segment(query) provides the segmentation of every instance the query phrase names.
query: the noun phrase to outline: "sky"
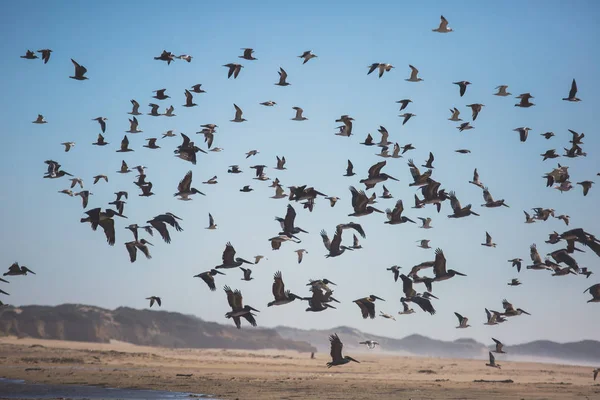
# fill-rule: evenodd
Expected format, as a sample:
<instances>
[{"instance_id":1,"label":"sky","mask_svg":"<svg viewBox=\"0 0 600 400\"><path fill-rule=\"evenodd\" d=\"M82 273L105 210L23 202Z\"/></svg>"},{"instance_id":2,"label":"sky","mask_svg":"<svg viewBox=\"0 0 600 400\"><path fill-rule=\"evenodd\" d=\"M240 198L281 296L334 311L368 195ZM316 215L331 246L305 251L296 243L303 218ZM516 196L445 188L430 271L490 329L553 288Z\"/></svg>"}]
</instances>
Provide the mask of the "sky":
<instances>
[{"instance_id":1,"label":"sky","mask_svg":"<svg viewBox=\"0 0 600 400\"><path fill-rule=\"evenodd\" d=\"M38 274L14 278L0 287L11 294L0 299L14 305L79 303L107 307L148 308L147 296L162 296L164 310L192 314L206 320L229 324L223 284L242 291L245 303L259 309L259 327L288 326L322 330L347 325L370 333L398 338L417 333L444 340L468 337L490 344L492 335L507 344L543 339L565 342L596 338L598 308L583 291L599 280L598 257L590 251L574 255L580 264L597 272L588 279L582 276L553 277L547 272L513 269L506 260L519 257L529 264L529 246L535 242L542 256L561 247L544 243L549 233L579 227L599 236L598 188L593 187L585 198L579 185L566 194L545 186L542 176L560 163L570 167L571 181L598 180L600 140L594 131L600 88L597 72L600 5L594 1L504 2L498 3L433 1L418 5L384 0L376 5L343 2L216 2L18 2L7 3L0 17L2 92L0 99L4 137L0 150L1 214L0 267L18 261ZM386 183L394 199L378 199L377 208L392 208L402 198L408 218L431 217L433 229L425 230L411 224L389 226L383 214L352 218L349 185L361 188L369 167L379 161L378 148L359 145L369 132L379 141L378 126L387 127L391 141L416 147L399 159L388 159L384 171L400 180ZM402 288L385 268L398 264L406 274L413 265L433 259L436 247L443 249L449 267L468 275L434 285L436 316L421 312L392 320L364 320L353 300L373 294L387 300L376 304L376 310L394 314L401 309ZM285 216L288 199L274 200L270 183L251 180L255 164L266 164L266 174L286 186L307 184L328 195L341 197L334 208L320 198L311 214L295 202L296 224L308 231L300 244L287 244L272 252L268 239L280 231L274 216ZM89 208L106 207L119 189L129 191L124 220L117 221L117 243L111 248L101 233L78 221L85 216L80 198L57 193L71 183L66 179L42 179L48 158L59 162L64 170L84 179L84 187L92 192ZM414 191L407 161L423 165L431 150L435 156L433 177L482 216L451 220L448 201L438 215L434 208L412 209ZM279 270L291 292L308 296L308 279L328 278L337 284L334 296L342 302L336 311L305 313L306 303L269 307L273 274ZM124 243L133 239L125 225L144 222L167 211L182 218L183 233L171 230L172 244L165 244L158 235L150 237L152 258L130 263ZM214 145L225 151L199 155L195 166L172 155L182 138L158 139L159 151L142 148L146 138L159 137L168 130L185 133L206 150L199 129L206 123L218 124ZM234 244L238 256L249 259L258 254L268 257L252 268L254 280L245 283L238 268L216 278L218 290L212 293L196 275L220 264L226 242ZM361 222L367 234L362 249L328 259L319 232L334 233L337 223ZM162 112L172 103L177 117L138 116L141 133L127 135L134 153L115 153L129 125L130 99L136 99L145 115L155 101ZM551 148L561 154L571 138L568 129L586 133L583 158L543 161L539 155ZM485 308L500 309L504 298L531 313L495 327L485 326ZM131 166L143 164L156 196L139 197L133 174L116 174L123 159ZM537 207L551 208L572 218L569 227L557 219L525 225L523 211ZM191 169L194 186L206 194L186 203L173 198L178 182ZM475 168L495 199L504 198L511 208L485 209L481 189L468 183ZM458 107L464 120L470 122L470 103L485 104L472 130L459 133L448 109ZM354 135L349 138L334 135L341 114L354 117ZM164 50L194 56L191 64L178 59L170 65L153 59ZM185 108L184 90L199 82L206 93L193 96L198 107ZM26 50L53 49L50 62L21 59ZM88 68L88 81L73 81L70 57ZM92 146L101 130L93 118L107 117L106 147ZM396 100L413 99L406 111L417 114L403 127ZM366 67L375 62L390 63L396 67L380 79ZM532 92L534 108L514 108L516 94ZM237 79L227 79L226 64L234 61L245 65ZM573 78L578 80L580 103L565 102ZM434 33L442 13L455 31L448 34ZM471 329L457 331L456 311L470 319ZM280 66L287 70L289 87L275 87ZM423 82L407 82L410 63L419 69ZM242 107L247 123L233 123L234 103ZM256 62L238 59L245 47L255 48ZM514 129L525 125L533 130L523 144ZM287 157L287 171L274 171L276 155ZM301 106L308 121L294 122L292 106ZM161 102L151 97L153 91L165 87L170 98ZM509 85L510 97L493 96L496 86ZM299 55L309 49L319 56L303 65ZM453 81L472 81L463 98ZM354 162L356 177L344 177L347 160ZM498 248L481 247L488 230ZM109 183L91 184L96 174L108 174ZM231 164L239 164L244 173L236 175L226 173ZM214 216L219 229L207 231L209 212ZM295 260L298 247L308 250L301 265ZM417 248L419 239L431 239L431 250ZM45 115L47 125L32 124L38 113ZM515 288L506 284L517 276L523 284ZM274 108L258 105L268 99L278 102ZM77 142L67 154L61 142ZM238 190L249 183L255 190L248 194ZM201 184L216 174L218 185ZM461 147L472 150L467 156L453 152ZM539 134L550 131L557 135L548 141ZM245 153L255 148L259 154L246 160ZM343 242L351 245L352 233L346 231Z\"/></svg>"}]
</instances>

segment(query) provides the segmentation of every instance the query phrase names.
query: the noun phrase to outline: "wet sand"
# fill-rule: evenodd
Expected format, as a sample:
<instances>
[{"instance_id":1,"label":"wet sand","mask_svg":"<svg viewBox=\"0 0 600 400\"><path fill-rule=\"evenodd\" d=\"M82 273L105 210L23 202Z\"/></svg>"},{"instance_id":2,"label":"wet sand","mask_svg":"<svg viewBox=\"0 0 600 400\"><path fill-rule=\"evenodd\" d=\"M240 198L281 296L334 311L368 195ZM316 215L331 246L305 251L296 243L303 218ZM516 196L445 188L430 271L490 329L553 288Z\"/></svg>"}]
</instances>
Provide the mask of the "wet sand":
<instances>
[{"instance_id":1,"label":"wet sand","mask_svg":"<svg viewBox=\"0 0 600 400\"><path fill-rule=\"evenodd\" d=\"M528 399L600 399L600 381L592 381L592 368L588 367L534 363L503 362L499 356L496 361L502 365L502 370L486 367L484 361L393 356L380 352L351 354L361 362L328 369L325 364L329 359L327 354L317 353L312 360L309 354L290 351L265 350L257 351L202 349L168 349L138 346L118 342L104 344L9 338L0 338L0 377L48 384L95 385L104 387L163 390L206 394L221 399L395 399Z\"/></svg>"}]
</instances>

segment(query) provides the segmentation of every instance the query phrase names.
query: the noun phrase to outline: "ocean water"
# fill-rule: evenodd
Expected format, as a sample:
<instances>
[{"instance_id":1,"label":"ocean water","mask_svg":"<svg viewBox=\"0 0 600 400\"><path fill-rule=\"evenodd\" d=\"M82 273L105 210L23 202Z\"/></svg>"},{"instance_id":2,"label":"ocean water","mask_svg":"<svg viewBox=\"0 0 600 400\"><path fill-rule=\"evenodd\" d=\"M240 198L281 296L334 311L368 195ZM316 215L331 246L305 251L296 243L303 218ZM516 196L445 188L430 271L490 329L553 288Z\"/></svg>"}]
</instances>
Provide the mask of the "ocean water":
<instances>
[{"instance_id":1,"label":"ocean water","mask_svg":"<svg viewBox=\"0 0 600 400\"><path fill-rule=\"evenodd\" d=\"M77 400L78 399L101 400L168 400L191 399L195 398L216 400L217 399L208 395L190 393L148 390L107 388L92 386L66 385L51 385L30 383L22 380L13 380L0 378L0 399L52 399L61 398Z\"/></svg>"}]
</instances>

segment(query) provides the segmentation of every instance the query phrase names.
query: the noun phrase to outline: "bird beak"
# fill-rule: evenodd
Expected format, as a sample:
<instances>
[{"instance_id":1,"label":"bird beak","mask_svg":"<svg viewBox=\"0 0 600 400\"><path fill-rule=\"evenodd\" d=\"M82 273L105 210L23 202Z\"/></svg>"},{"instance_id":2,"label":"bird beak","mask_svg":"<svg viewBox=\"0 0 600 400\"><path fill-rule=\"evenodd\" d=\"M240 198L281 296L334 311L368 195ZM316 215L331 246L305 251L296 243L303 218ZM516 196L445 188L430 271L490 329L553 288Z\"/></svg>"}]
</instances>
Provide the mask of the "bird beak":
<instances>
[{"instance_id":1,"label":"bird beak","mask_svg":"<svg viewBox=\"0 0 600 400\"><path fill-rule=\"evenodd\" d=\"M354 359L350 357L347 358L354 362L359 363L361 363L355 359Z\"/></svg>"},{"instance_id":2,"label":"bird beak","mask_svg":"<svg viewBox=\"0 0 600 400\"><path fill-rule=\"evenodd\" d=\"M456 274L462 276L466 276L468 275L458 272L455 271Z\"/></svg>"},{"instance_id":3,"label":"bird beak","mask_svg":"<svg viewBox=\"0 0 600 400\"><path fill-rule=\"evenodd\" d=\"M388 175L388 179L391 179L395 181L399 181L399 180L393 177Z\"/></svg>"},{"instance_id":4,"label":"bird beak","mask_svg":"<svg viewBox=\"0 0 600 400\"><path fill-rule=\"evenodd\" d=\"M155 246L153 244L147 241L146 240L145 244L150 244L148 245Z\"/></svg>"},{"instance_id":5,"label":"bird beak","mask_svg":"<svg viewBox=\"0 0 600 400\"><path fill-rule=\"evenodd\" d=\"M260 312L260 311L252 307L249 307L250 310L251 308L251 310L256 312Z\"/></svg>"},{"instance_id":6,"label":"bird beak","mask_svg":"<svg viewBox=\"0 0 600 400\"><path fill-rule=\"evenodd\" d=\"M217 270L216 271L215 269L216 273L224 275L227 275L223 273Z\"/></svg>"},{"instance_id":7,"label":"bird beak","mask_svg":"<svg viewBox=\"0 0 600 400\"><path fill-rule=\"evenodd\" d=\"M330 284L337 286L338 285L333 282L329 281L329 285Z\"/></svg>"},{"instance_id":8,"label":"bird beak","mask_svg":"<svg viewBox=\"0 0 600 400\"><path fill-rule=\"evenodd\" d=\"M10 283L10 282L2 278L0 278L0 282L1 281L5 283Z\"/></svg>"},{"instance_id":9,"label":"bird beak","mask_svg":"<svg viewBox=\"0 0 600 400\"><path fill-rule=\"evenodd\" d=\"M382 301L386 301L385 300L376 296L373 296L374 298Z\"/></svg>"},{"instance_id":10,"label":"bird beak","mask_svg":"<svg viewBox=\"0 0 600 400\"><path fill-rule=\"evenodd\" d=\"M334 309L338 309L337 308L327 303L323 304L325 305L325 307Z\"/></svg>"},{"instance_id":11,"label":"bird beak","mask_svg":"<svg viewBox=\"0 0 600 400\"><path fill-rule=\"evenodd\" d=\"M36 273L28 269L27 268L27 272L35 275Z\"/></svg>"},{"instance_id":12,"label":"bird beak","mask_svg":"<svg viewBox=\"0 0 600 400\"><path fill-rule=\"evenodd\" d=\"M407 221L411 222L412 223L416 223L416 222L408 218L407 217Z\"/></svg>"},{"instance_id":13,"label":"bird beak","mask_svg":"<svg viewBox=\"0 0 600 400\"><path fill-rule=\"evenodd\" d=\"M531 314L523 310L521 310L524 314L531 315Z\"/></svg>"},{"instance_id":14,"label":"bird beak","mask_svg":"<svg viewBox=\"0 0 600 400\"><path fill-rule=\"evenodd\" d=\"M384 213L384 212L375 208L373 208L373 211L380 213Z\"/></svg>"}]
</instances>

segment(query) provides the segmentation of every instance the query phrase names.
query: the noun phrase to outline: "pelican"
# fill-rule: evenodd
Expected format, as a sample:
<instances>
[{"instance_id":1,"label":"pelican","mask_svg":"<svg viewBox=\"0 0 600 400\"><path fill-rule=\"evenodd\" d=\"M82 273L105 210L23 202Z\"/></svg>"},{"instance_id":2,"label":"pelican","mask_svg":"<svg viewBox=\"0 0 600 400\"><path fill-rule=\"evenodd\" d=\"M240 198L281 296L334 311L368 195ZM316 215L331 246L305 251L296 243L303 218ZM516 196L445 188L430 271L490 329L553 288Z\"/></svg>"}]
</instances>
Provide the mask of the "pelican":
<instances>
[{"instance_id":1,"label":"pelican","mask_svg":"<svg viewBox=\"0 0 600 400\"><path fill-rule=\"evenodd\" d=\"M325 247L328 251L326 258L338 256L342 254L347 250L353 250L346 246L341 245L342 235L342 229L337 228L332 241L330 241L327 234L325 230L322 230L320 233Z\"/></svg>"},{"instance_id":2,"label":"pelican","mask_svg":"<svg viewBox=\"0 0 600 400\"><path fill-rule=\"evenodd\" d=\"M272 287L272 292L274 297L274 301L269 302L267 306L269 307L275 305L282 305L287 304L297 299L301 299L300 297L292 293L288 289L286 292L284 283L282 279L282 275L280 271L277 271L274 275L274 281Z\"/></svg>"},{"instance_id":3,"label":"pelican","mask_svg":"<svg viewBox=\"0 0 600 400\"><path fill-rule=\"evenodd\" d=\"M528 100L535 98L529 93L524 93L517 96L516 97L516 98L520 99L520 102L514 105L517 107L527 108L536 105Z\"/></svg>"},{"instance_id":4,"label":"pelican","mask_svg":"<svg viewBox=\"0 0 600 400\"><path fill-rule=\"evenodd\" d=\"M166 61L169 66L170 64L170 62L174 61L175 57L176 56L172 53L165 50L163 50L160 56L156 57L154 57L155 60Z\"/></svg>"},{"instance_id":5,"label":"pelican","mask_svg":"<svg viewBox=\"0 0 600 400\"><path fill-rule=\"evenodd\" d=\"M532 315L527 312L519 308L515 309L514 308L512 304L510 303L505 299L502 302L503 307L505 311L503 315L507 317L516 316L523 314Z\"/></svg>"},{"instance_id":6,"label":"pelican","mask_svg":"<svg viewBox=\"0 0 600 400\"><path fill-rule=\"evenodd\" d=\"M386 209L386 214L388 221L383 222L385 223L394 225L396 224L400 224L408 222L415 223L415 222L407 217L401 215L404 209L402 200L398 200L393 210Z\"/></svg>"},{"instance_id":7,"label":"pelican","mask_svg":"<svg viewBox=\"0 0 600 400\"><path fill-rule=\"evenodd\" d=\"M528 269L541 270L545 270L549 268L546 265L542 260L537 250L536 244L532 244L530 247L530 257L533 262L533 264L526 267Z\"/></svg>"},{"instance_id":8,"label":"pelican","mask_svg":"<svg viewBox=\"0 0 600 400\"><path fill-rule=\"evenodd\" d=\"M224 286L224 290L226 293L229 305L233 310L225 314L226 318L233 318L235 324L238 329L242 328L241 327L241 322L240 318L243 317L254 327L257 325L252 311L259 312L258 310L248 305L243 306L243 300L242 293L238 290L232 291L229 286Z\"/></svg>"},{"instance_id":9,"label":"pelican","mask_svg":"<svg viewBox=\"0 0 600 400\"><path fill-rule=\"evenodd\" d=\"M363 344L367 346L368 349L373 349L377 346L375 345L379 345L380 344L376 341L371 340L367 340L365 341L359 342L359 344Z\"/></svg>"},{"instance_id":10,"label":"pelican","mask_svg":"<svg viewBox=\"0 0 600 400\"><path fill-rule=\"evenodd\" d=\"M296 113L295 117L290 120L299 121L303 121L309 119L303 116L303 109L299 107L296 106L291 108L296 111Z\"/></svg>"},{"instance_id":11,"label":"pelican","mask_svg":"<svg viewBox=\"0 0 600 400\"><path fill-rule=\"evenodd\" d=\"M579 102L582 100L576 97L577 91L577 85L575 79L572 80L571 88L569 94L570 95L566 98L561 99L565 101L575 102Z\"/></svg>"},{"instance_id":12,"label":"pelican","mask_svg":"<svg viewBox=\"0 0 600 400\"><path fill-rule=\"evenodd\" d=\"M495 358L492 353L493 352L489 352L489 363L486 363L486 367L487 366L496 368L501 369L501 365L497 364L496 365Z\"/></svg>"},{"instance_id":13,"label":"pelican","mask_svg":"<svg viewBox=\"0 0 600 400\"><path fill-rule=\"evenodd\" d=\"M47 172L44 176L44 178L52 179L56 179L62 177L66 175L69 176L73 176L73 175L63 170L60 170L61 166L60 164L55 161L51 160L48 160L44 162L48 165Z\"/></svg>"},{"instance_id":14,"label":"pelican","mask_svg":"<svg viewBox=\"0 0 600 400\"><path fill-rule=\"evenodd\" d=\"M140 226L136 224L132 224L124 228L130 230L133 234L135 241L138 241L138 229L144 229L149 235L153 236L152 226Z\"/></svg>"},{"instance_id":15,"label":"pelican","mask_svg":"<svg viewBox=\"0 0 600 400\"><path fill-rule=\"evenodd\" d=\"M419 295L413 288L413 282L410 278L403 274L400 275L403 283L403 292L406 297L401 297L400 301L403 303L408 302L413 302L417 304L423 311L428 312L433 316L436 312L428 297Z\"/></svg>"},{"instance_id":16,"label":"pelican","mask_svg":"<svg viewBox=\"0 0 600 400\"><path fill-rule=\"evenodd\" d=\"M278 234L282 235L286 235L289 237L293 237L294 234L304 233L308 233L308 232L299 227L294 226L296 216L296 212L291 204L288 204L287 209L286 216L284 219L277 217L275 218L281 225L283 231Z\"/></svg>"},{"instance_id":17,"label":"pelican","mask_svg":"<svg viewBox=\"0 0 600 400\"><path fill-rule=\"evenodd\" d=\"M485 105L477 103L466 105L472 109L472 120L475 121L478 115L481 111L482 109Z\"/></svg>"},{"instance_id":18,"label":"pelican","mask_svg":"<svg viewBox=\"0 0 600 400\"><path fill-rule=\"evenodd\" d=\"M337 308L329 304L330 300L331 301L339 302L331 296L331 292L324 294L322 290L318 287L311 287L312 296L307 298L302 298L302 300L307 300L310 306L304 311L309 312L320 312L325 310L329 308L334 309Z\"/></svg>"},{"instance_id":19,"label":"pelican","mask_svg":"<svg viewBox=\"0 0 600 400\"><path fill-rule=\"evenodd\" d=\"M411 308L409 308L408 304L406 301L402 301L403 309L403 311L397 313L400 315L406 315L411 314L416 312Z\"/></svg>"},{"instance_id":20,"label":"pelican","mask_svg":"<svg viewBox=\"0 0 600 400\"><path fill-rule=\"evenodd\" d=\"M255 51L251 48L243 48L240 50L244 50L243 55L237 57L247 60L258 60L252 55L254 52Z\"/></svg>"},{"instance_id":21,"label":"pelican","mask_svg":"<svg viewBox=\"0 0 600 400\"><path fill-rule=\"evenodd\" d=\"M197 189L192 187L192 171L188 171L188 172L181 180L177 186L177 192L172 196L176 197L179 196L179 200L185 200L183 201L193 200L189 197L197 193L201 194L201 195L205 196L206 195Z\"/></svg>"},{"instance_id":22,"label":"pelican","mask_svg":"<svg viewBox=\"0 0 600 400\"><path fill-rule=\"evenodd\" d=\"M455 106L452 110L451 108L450 110L452 114L450 118L448 118L448 120L456 122L462 121L463 120L459 118L460 112Z\"/></svg>"},{"instance_id":23,"label":"pelican","mask_svg":"<svg viewBox=\"0 0 600 400\"><path fill-rule=\"evenodd\" d=\"M114 220L112 219L115 215L123 218L127 218L124 216L119 214L115 211L107 208L105 212L101 212L101 208L94 208L96 209L89 210L85 212L88 216L88 217L80 219L80 223L90 222L92 230L96 230L98 226L102 227L104 231L107 241L109 245L113 246L115 242L115 237Z\"/></svg>"},{"instance_id":24,"label":"pelican","mask_svg":"<svg viewBox=\"0 0 600 400\"><path fill-rule=\"evenodd\" d=\"M420 243L418 246L419 247L425 249L430 249L431 247L429 245L430 240L429 240L424 239L416 241Z\"/></svg>"},{"instance_id":25,"label":"pelican","mask_svg":"<svg viewBox=\"0 0 600 400\"><path fill-rule=\"evenodd\" d=\"M307 50L309 51L304 51L302 55L298 56L298 58L302 58L304 59L303 64L306 64L309 60L313 58L318 57L317 55L313 54L311 50Z\"/></svg>"},{"instance_id":26,"label":"pelican","mask_svg":"<svg viewBox=\"0 0 600 400\"><path fill-rule=\"evenodd\" d=\"M133 119L129 119L130 125L130 129L127 131L125 132L130 133L139 133L143 131L141 130L139 130L138 127L139 124L137 119L134 115Z\"/></svg>"},{"instance_id":27,"label":"pelican","mask_svg":"<svg viewBox=\"0 0 600 400\"><path fill-rule=\"evenodd\" d=\"M508 85L501 85L495 88L498 90L496 94L495 92L494 95L503 97L511 95L511 93L507 92Z\"/></svg>"},{"instance_id":28,"label":"pelican","mask_svg":"<svg viewBox=\"0 0 600 400\"><path fill-rule=\"evenodd\" d=\"M286 242L291 241L295 243L299 243L301 242L297 237L293 235L290 238L286 235L279 235L268 239L271 243L272 250L279 250L282 244L282 243Z\"/></svg>"},{"instance_id":29,"label":"pelican","mask_svg":"<svg viewBox=\"0 0 600 400\"><path fill-rule=\"evenodd\" d=\"M305 253L309 254L308 253L305 249L299 249L294 251L297 255L298 263L299 264L302 262L303 258L303 254Z\"/></svg>"},{"instance_id":30,"label":"pelican","mask_svg":"<svg viewBox=\"0 0 600 400\"><path fill-rule=\"evenodd\" d=\"M247 281L248 281L255 279L251 277L252 271L252 270L248 268L244 268L240 266L239 268L243 271L243 276L242 280Z\"/></svg>"},{"instance_id":31,"label":"pelican","mask_svg":"<svg viewBox=\"0 0 600 400\"><path fill-rule=\"evenodd\" d=\"M368 174L368 178L360 180L360 184L361 183L365 184L366 189L374 188L377 183L383 182L389 179L396 181L399 180L385 173L381 173L382 168L386 165L387 161L384 160L373 165L369 169Z\"/></svg>"},{"instance_id":32,"label":"pelican","mask_svg":"<svg viewBox=\"0 0 600 400\"><path fill-rule=\"evenodd\" d=\"M374 295L370 295L367 297L358 299L353 301L354 303L358 305L361 310L363 318L366 319L369 317L374 320L375 316L375 307L374 302L377 300L385 301L385 300Z\"/></svg>"},{"instance_id":33,"label":"pelican","mask_svg":"<svg viewBox=\"0 0 600 400\"><path fill-rule=\"evenodd\" d=\"M435 277L433 280L437 282L449 279L457 275L462 276L466 276L466 275L457 271L450 269L446 270L446 259L441 249L437 248L435 251L436 257L433 265Z\"/></svg>"},{"instance_id":34,"label":"pelican","mask_svg":"<svg viewBox=\"0 0 600 400\"><path fill-rule=\"evenodd\" d=\"M213 230L217 229L217 225L214 220L213 216L209 213L209 226L206 228L205 229Z\"/></svg>"},{"instance_id":35,"label":"pelican","mask_svg":"<svg viewBox=\"0 0 600 400\"><path fill-rule=\"evenodd\" d=\"M234 107L236 111L235 116L233 120L229 120L232 122L238 122L238 123L242 122L247 121L246 119L242 118L243 113L242 109L235 104L234 103Z\"/></svg>"},{"instance_id":36,"label":"pelican","mask_svg":"<svg viewBox=\"0 0 600 400\"><path fill-rule=\"evenodd\" d=\"M460 95L461 97L464 96L465 92L466 92L467 86L471 84L469 81L461 81L457 82L453 82L453 84L455 84L459 86L460 90Z\"/></svg>"},{"instance_id":37,"label":"pelican","mask_svg":"<svg viewBox=\"0 0 600 400\"><path fill-rule=\"evenodd\" d=\"M448 194L451 202L451 206L453 210L453 214L447 216L450 218L459 218L466 217L470 215L474 215L479 216L479 215L471 210L471 204L469 204L463 208L455 195L456 194L452 191Z\"/></svg>"},{"instance_id":38,"label":"pelican","mask_svg":"<svg viewBox=\"0 0 600 400\"><path fill-rule=\"evenodd\" d=\"M222 255L222 264L215 267L216 269L225 268L235 268L240 266L244 264L244 263L253 265L253 263L244 259L239 257L235 258L236 251L229 241L227 242L226 247Z\"/></svg>"},{"instance_id":39,"label":"pelican","mask_svg":"<svg viewBox=\"0 0 600 400\"><path fill-rule=\"evenodd\" d=\"M274 85L283 86L288 86L291 84L286 81L288 75L284 69L280 67L280 70L278 71L279 77L279 81Z\"/></svg>"},{"instance_id":40,"label":"pelican","mask_svg":"<svg viewBox=\"0 0 600 400\"><path fill-rule=\"evenodd\" d=\"M352 194L352 205L354 212L347 215L358 217L368 215L374 212L383 213L383 212L373 207L368 205L368 198L364 191L358 191L355 187L351 186L349 188Z\"/></svg>"},{"instance_id":41,"label":"pelican","mask_svg":"<svg viewBox=\"0 0 600 400\"><path fill-rule=\"evenodd\" d=\"M394 275L394 281L397 281L400 273L399 269L403 268L397 265L395 265L386 269L389 271L393 271L392 272Z\"/></svg>"},{"instance_id":42,"label":"pelican","mask_svg":"<svg viewBox=\"0 0 600 400\"><path fill-rule=\"evenodd\" d=\"M422 226L419 227L425 229L429 229L434 228L430 225L432 220L432 219L428 217L427 218L419 217L418 217L422 222Z\"/></svg>"},{"instance_id":43,"label":"pelican","mask_svg":"<svg viewBox=\"0 0 600 400\"><path fill-rule=\"evenodd\" d=\"M490 236L488 232L486 232L486 242L481 244L482 245L488 247L496 247L496 243L494 243L493 244L491 234Z\"/></svg>"},{"instance_id":44,"label":"pelican","mask_svg":"<svg viewBox=\"0 0 600 400\"><path fill-rule=\"evenodd\" d=\"M444 33L448 33L453 31L453 29L452 28L448 28L448 22L444 16L443 15L439 18L441 19L439 27L435 29L432 29L433 32Z\"/></svg>"},{"instance_id":45,"label":"pelican","mask_svg":"<svg viewBox=\"0 0 600 400\"><path fill-rule=\"evenodd\" d=\"M77 63L75 60L71 59L72 62L75 68L75 72L74 76L70 76L69 78L77 80L86 80L89 79L83 75L87 72L87 69L83 66Z\"/></svg>"},{"instance_id":46,"label":"pelican","mask_svg":"<svg viewBox=\"0 0 600 400\"><path fill-rule=\"evenodd\" d=\"M369 68L367 75L371 74L373 72L377 69L379 70L379 74L378 75L380 79L383 76L384 72L390 72L392 68L396 68L390 64L384 63L374 63L367 67L368 68Z\"/></svg>"},{"instance_id":47,"label":"pelican","mask_svg":"<svg viewBox=\"0 0 600 400\"><path fill-rule=\"evenodd\" d=\"M333 366L343 365L348 363L352 361L357 363L361 363L349 356L342 356L342 352L343 344L336 333L330 336L331 349L330 354L333 360L325 365L329 368Z\"/></svg>"},{"instance_id":48,"label":"pelican","mask_svg":"<svg viewBox=\"0 0 600 400\"><path fill-rule=\"evenodd\" d=\"M147 245L151 245L153 244L143 239L137 240L125 243L126 248L129 254L131 263L136 262L137 251L138 249L145 255L148 260L152 258L149 252Z\"/></svg>"},{"instance_id":49,"label":"pelican","mask_svg":"<svg viewBox=\"0 0 600 400\"><path fill-rule=\"evenodd\" d=\"M230 63L222 66L229 68L228 69L228 80L233 74L233 76L235 80L238 76L240 72L243 67L242 65L234 63Z\"/></svg>"},{"instance_id":50,"label":"pelican","mask_svg":"<svg viewBox=\"0 0 600 400\"><path fill-rule=\"evenodd\" d=\"M411 74L409 78L404 80L406 81L413 82L417 82L422 81L424 80L417 76L419 72L418 69L411 65L409 65L409 67L411 70Z\"/></svg>"},{"instance_id":51,"label":"pelican","mask_svg":"<svg viewBox=\"0 0 600 400\"><path fill-rule=\"evenodd\" d=\"M159 215L150 220L147 221L152 227L158 231L165 243L169 244L171 241L170 235L166 226L168 224L173 227L179 232L183 231L183 228L179 224L177 220L181 220L182 219L169 212Z\"/></svg>"},{"instance_id":52,"label":"pelican","mask_svg":"<svg viewBox=\"0 0 600 400\"><path fill-rule=\"evenodd\" d=\"M512 267L517 267L517 271L520 272L523 260L520 258L515 258L507 261L511 263L512 263Z\"/></svg>"},{"instance_id":53,"label":"pelican","mask_svg":"<svg viewBox=\"0 0 600 400\"><path fill-rule=\"evenodd\" d=\"M453 313L457 316L457 317L459 321L459 326L455 327L458 329L459 328L463 329L464 328L470 327L470 325L468 325L468 318L464 317L460 314L456 312Z\"/></svg>"},{"instance_id":54,"label":"pelican","mask_svg":"<svg viewBox=\"0 0 600 400\"><path fill-rule=\"evenodd\" d=\"M32 121L32 123L39 124L43 124L47 123L47 122L42 114L38 114L38 115L35 121Z\"/></svg>"},{"instance_id":55,"label":"pelican","mask_svg":"<svg viewBox=\"0 0 600 400\"><path fill-rule=\"evenodd\" d=\"M3 273L3 276L12 276L23 275L27 275L27 273L30 273L35 275L35 273L25 266L19 266L18 262L15 262L9 267L8 272ZM5 282L7 281L3 280L1 280Z\"/></svg>"},{"instance_id":56,"label":"pelican","mask_svg":"<svg viewBox=\"0 0 600 400\"><path fill-rule=\"evenodd\" d=\"M156 296L153 296L146 298L146 300L150 300L150 309L156 302L160 308L161 304L162 306L162 302L160 297Z\"/></svg>"},{"instance_id":57,"label":"pelican","mask_svg":"<svg viewBox=\"0 0 600 400\"><path fill-rule=\"evenodd\" d=\"M587 301L588 303L593 302L600 302L600 283L591 286L582 293L589 292L592 297L593 298Z\"/></svg>"}]
</instances>

